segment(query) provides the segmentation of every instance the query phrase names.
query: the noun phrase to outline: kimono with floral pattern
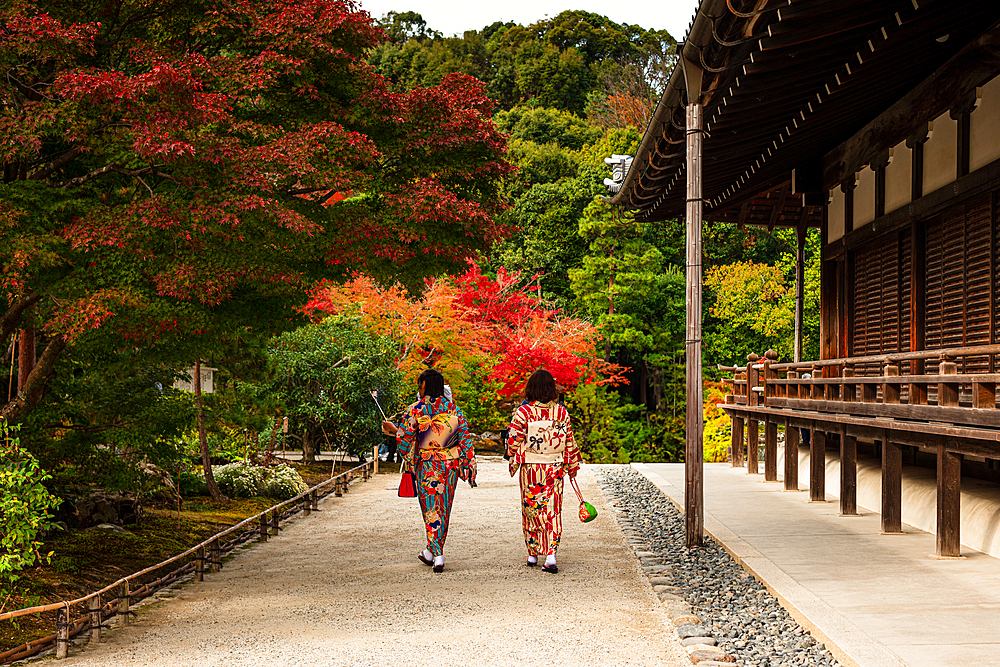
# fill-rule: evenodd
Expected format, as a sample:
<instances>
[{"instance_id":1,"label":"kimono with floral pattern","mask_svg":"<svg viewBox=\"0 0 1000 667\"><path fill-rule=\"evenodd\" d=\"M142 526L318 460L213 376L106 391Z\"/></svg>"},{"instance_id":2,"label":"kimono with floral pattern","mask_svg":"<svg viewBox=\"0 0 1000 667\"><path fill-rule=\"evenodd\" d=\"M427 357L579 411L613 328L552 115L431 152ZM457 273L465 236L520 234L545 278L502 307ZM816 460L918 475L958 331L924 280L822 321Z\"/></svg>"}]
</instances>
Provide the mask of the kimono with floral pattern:
<instances>
[{"instance_id":1,"label":"kimono with floral pattern","mask_svg":"<svg viewBox=\"0 0 1000 667\"><path fill-rule=\"evenodd\" d=\"M410 406L405 412L406 416L398 442L397 450L404 462L405 469L414 471L416 476L417 494L427 536L427 549L435 556L442 555L447 534L451 509L457 484L459 478L474 483L476 474L476 464L472 438L463 414L454 403L444 397L432 398L427 397Z\"/></svg>"},{"instance_id":2,"label":"kimono with floral pattern","mask_svg":"<svg viewBox=\"0 0 1000 667\"><path fill-rule=\"evenodd\" d=\"M519 470L522 505L522 525L529 556L544 556L556 553L561 538L562 528L561 516L564 472L575 476L580 467L581 456L573 435L570 418L564 406L554 401L549 403L532 402L521 406L516 410L510 423L507 450L510 461L510 473L513 477Z\"/></svg>"}]
</instances>

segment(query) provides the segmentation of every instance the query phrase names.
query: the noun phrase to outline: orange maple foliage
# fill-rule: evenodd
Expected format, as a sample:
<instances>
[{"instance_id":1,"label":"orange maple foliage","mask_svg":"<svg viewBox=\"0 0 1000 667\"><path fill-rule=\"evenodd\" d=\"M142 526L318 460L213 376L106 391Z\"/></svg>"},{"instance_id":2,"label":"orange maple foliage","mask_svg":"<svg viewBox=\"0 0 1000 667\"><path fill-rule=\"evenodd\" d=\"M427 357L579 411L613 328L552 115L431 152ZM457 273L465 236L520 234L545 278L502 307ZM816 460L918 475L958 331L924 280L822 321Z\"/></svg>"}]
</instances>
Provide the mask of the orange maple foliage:
<instances>
[{"instance_id":1,"label":"orange maple foliage","mask_svg":"<svg viewBox=\"0 0 1000 667\"><path fill-rule=\"evenodd\" d=\"M306 312L314 316L356 312L375 333L392 337L401 343L397 366L408 380L413 380L427 366L439 368L458 392L475 370L489 369L488 377L501 383L500 395L507 397L523 394L525 382L533 370L544 367L551 371L558 382L571 389L581 382L614 385L625 382L623 374L627 369L598 357L600 334L592 324L584 320L562 316L560 311L547 308L523 286L520 273L499 269L495 278L483 274L474 263L463 276L430 280L421 299L412 299L399 287L382 288L362 275L343 285L326 284L320 288L306 307Z\"/></svg>"}]
</instances>

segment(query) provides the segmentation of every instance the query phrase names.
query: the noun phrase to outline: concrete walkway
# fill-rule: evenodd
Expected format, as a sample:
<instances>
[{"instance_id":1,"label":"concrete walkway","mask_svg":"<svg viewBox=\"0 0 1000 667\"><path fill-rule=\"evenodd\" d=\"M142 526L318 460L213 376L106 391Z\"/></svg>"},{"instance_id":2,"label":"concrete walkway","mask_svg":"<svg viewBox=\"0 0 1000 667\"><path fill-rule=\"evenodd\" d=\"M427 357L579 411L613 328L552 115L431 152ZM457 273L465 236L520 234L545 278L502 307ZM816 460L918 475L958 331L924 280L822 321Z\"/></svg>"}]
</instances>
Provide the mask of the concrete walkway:
<instances>
[{"instance_id":1,"label":"concrete walkway","mask_svg":"<svg viewBox=\"0 0 1000 667\"><path fill-rule=\"evenodd\" d=\"M965 547L961 560L935 560L935 536L904 525L905 535L880 536L880 515L869 511L858 517L840 517L838 503L809 503L807 493L783 492L781 483L763 483L763 475L747 475L745 468L733 468L728 464L705 464L705 528L709 533L765 583L791 610L796 620L822 638L842 662L867 667L939 667L994 664L1000 652L1000 560ZM632 464L675 502L684 505L684 464Z\"/></svg>"}]
</instances>

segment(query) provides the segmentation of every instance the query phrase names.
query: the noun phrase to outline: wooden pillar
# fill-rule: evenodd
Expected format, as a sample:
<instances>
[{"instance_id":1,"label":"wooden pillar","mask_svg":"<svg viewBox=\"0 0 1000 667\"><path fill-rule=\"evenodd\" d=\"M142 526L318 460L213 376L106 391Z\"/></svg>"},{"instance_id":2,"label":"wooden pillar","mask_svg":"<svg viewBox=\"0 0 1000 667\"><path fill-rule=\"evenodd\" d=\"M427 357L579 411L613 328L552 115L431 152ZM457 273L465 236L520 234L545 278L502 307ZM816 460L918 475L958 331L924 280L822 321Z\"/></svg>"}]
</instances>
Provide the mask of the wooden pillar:
<instances>
[{"instance_id":1,"label":"wooden pillar","mask_svg":"<svg viewBox=\"0 0 1000 667\"><path fill-rule=\"evenodd\" d=\"M98 594L88 600L89 623L90 621L89 644L97 644L101 642L102 621L101 596Z\"/></svg>"},{"instance_id":2,"label":"wooden pillar","mask_svg":"<svg viewBox=\"0 0 1000 667\"><path fill-rule=\"evenodd\" d=\"M259 542L268 542L268 523L266 511L260 515L259 522Z\"/></svg>"},{"instance_id":3,"label":"wooden pillar","mask_svg":"<svg viewBox=\"0 0 1000 667\"><path fill-rule=\"evenodd\" d=\"M680 61L685 77L688 101L686 109L686 303L686 394L685 495L685 528L686 546L691 547L701 546L704 532L703 481L703 400L702 371L702 229L703 218L702 171L703 110L701 102L702 71L699 65L684 55L682 50Z\"/></svg>"},{"instance_id":4,"label":"wooden pillar","mask_svg":"<svg viewBox=\"0 0 1000 667\"><path fill-rule=\"evenodd\" d=\"M309 516L311 513L311 505L310 501L308 494L301 500L302 506L302 510L303 516Z\"/></svg>"},{"instance_id":5,"label":"wooden pillar","mask_svg":"<svg viewBox=\"0 0 1000 667\"><path fill-rule=\"evenodd\" d=\"M825 433L813 427L811 435L810 448L810 502L825 502Z\"/></svg>"},{"instance_id":6,"label":"wooden pillar","mask_svg":"<svg viewBox=\"0 0 1000 667\"><path fill-rule=\"evenodd\" d=\"M882 455L882 533L895 534L902 533L901 522L901 490L902 468L902 449L900 445L890 442L888 435L888 431L884 431L881 445Z\"/></svg>"},{"instance_id":7,"label":"wooden pillar","mask_svg":"<svg viewBox=\"0 0 1000 667\"><path fill-rule=\"evenodd\" d=\"M271 520L272 536L278 536L280 529L279 523L280 519L280 510L274 510L271 514Z\"/></svg>"},{"instance_id":8,"label":"wooden pillar","mask_svg":"<svg viewBox=\"0 0 1000 667\"><path fill-rule=\"evenodd\" d=\"M777 434L778 424L775 417L770 416L765 419L765 445L764 468L764 482L777 482Z\"/></svg>"},{"instance_id":9,"label":"wooden pillar","mask_svg":"<svg viewBox=\"0 0 1000 667\"><path fill-rule=\"evenodd\" d=\"M200 582L204 580L205 560L205 547L199 547L196 552L195 567L196 581Z\"/></svg>"},{"instance_id":10,"label":"wooden pillar","mask_svg":"<svg viewBox=\"0 0 1000 667\"><path fill-rule=\"evenodd\" d=\"M805 249L807 229L806 225L800 225L796 230L797 247L796 258L796 292L794 324L795 328L794 351L794 362L802 362L803 321L804 305L804 277Z\"/></svg>"},{"instance_id":11,"label":"wooden pillar","mask_svg":"<svg viewBox=\"0 0 1000 667\"><path fill-rule=\"evenodd\" d=\"M759 430L758 422L751 414L747 421L747 453L746 462L747 474L759 474L758 464L759 458Z\"/></svg>"},{"instance_id":12,"label":"wooden pillar","mask_svg":"<svg viewBox=\"0 0 1000 667\"><path fill-rule=\"evenodd\" d=\"M733 415L731 429L731 462L733 467L741 467L745 465L744 460L744 419Z\"/></svg>"},{"instance_id":13,"label":"wooden pillar","mask_svg":"<svg viewBox=\"0 0 1000 667\"><path fill-rule=\"evenodd\" d=\"M318 500L317 491L310 491L310 502L312 511L318 511Z\"/></svg>"},{"instance_id":14,"label":"wooden pillar","mask_svg":"<svg viewBox=\"0 0 1000 667\"><path fill-rule=\"evenodd\" d=\"M937 448L937 507L936 554L942 557L960 557L960 516L961 494L961 469L962 455L945 449L945 442L939 442Z\"/></svg>"},{"instance_id":15,"label":"wooden pillar","mask_svg":"<svg viewBox=\"0 0 1000 667\"><path fill-rule=\"evenodd\" d=\"M840 427L840 468L841 472L840 487L840 512L842 516L857 516L857 444L856 437L848 435L845 426Z\"/></svg>"},{"instance_id":16,"label":"wooden pillar","mask_svg":"<svg viewBox=\"0 0 1000 667\"><path fill-rule=\"evenodd\" d=\"M785 418L785 425L784 486L785 491L798 491L798 458L799 432L797 428L792 426L789 418Z\"/></svg>"},{"instance_id":17,"label":"wooden pillar","mask_svg":"<svg viewBox=\"0 0 1000 667\"><path fill-rule=\"evenodd\" d=\"M377 445L373 447L373 452L372 475L378 475L379 464L380 460L378 452L379 449Z\"/></svg>"}]
</instances>

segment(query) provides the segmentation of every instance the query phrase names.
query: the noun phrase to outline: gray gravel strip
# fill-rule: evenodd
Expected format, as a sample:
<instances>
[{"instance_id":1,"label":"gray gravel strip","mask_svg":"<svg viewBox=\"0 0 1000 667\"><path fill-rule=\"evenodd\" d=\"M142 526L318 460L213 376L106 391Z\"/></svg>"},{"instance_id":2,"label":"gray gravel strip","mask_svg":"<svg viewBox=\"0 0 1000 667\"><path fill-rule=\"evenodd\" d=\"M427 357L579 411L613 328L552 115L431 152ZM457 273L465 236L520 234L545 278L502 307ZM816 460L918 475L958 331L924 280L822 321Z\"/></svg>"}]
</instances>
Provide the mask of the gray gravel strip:
<instances>
[{"instance_id":1,"label":"gray gravel strip","mask_svg":"<svg viewBox=\"0 0 1000 667\"><path fill-rule=\"evenodd\" d=\"M789 667L801 665L832 667L840 664L826 648L795 622L775 598L707 535L702 548L690 550L684 546L684 517L673 503L642 475L629 468L606 467L600 471L600 484L618 513L619 522L657 593L667 606L673 603L678 636L694 662L703 667L734 662L745 667Z\"/></svg>"}]
</instances>

